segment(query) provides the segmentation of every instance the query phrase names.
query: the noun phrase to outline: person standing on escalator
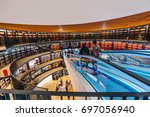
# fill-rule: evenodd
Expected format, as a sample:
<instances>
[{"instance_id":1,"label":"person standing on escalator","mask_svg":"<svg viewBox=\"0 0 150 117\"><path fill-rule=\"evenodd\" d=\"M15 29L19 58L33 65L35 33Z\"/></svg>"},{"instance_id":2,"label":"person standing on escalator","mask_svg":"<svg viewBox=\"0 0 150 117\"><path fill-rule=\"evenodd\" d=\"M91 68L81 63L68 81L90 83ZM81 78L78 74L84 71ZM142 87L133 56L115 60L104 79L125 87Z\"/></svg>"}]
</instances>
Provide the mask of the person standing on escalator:
<instances>
[{"instance_id":1,"label":"person standing on escalator","mask_svg":"<svg viewBox=\"0 0 150 117\"><path fill-rule=\"evenodd\" d=\"M99 58L99 54L101 51L101 47L98 45L96 40L94 38L93 43L95 45L92 46L91 51L91 55L97 58ZM96 74L97 67L96 62L95 60L92 61L93 69L93 74Z\"/></svg>"}]
</instances>

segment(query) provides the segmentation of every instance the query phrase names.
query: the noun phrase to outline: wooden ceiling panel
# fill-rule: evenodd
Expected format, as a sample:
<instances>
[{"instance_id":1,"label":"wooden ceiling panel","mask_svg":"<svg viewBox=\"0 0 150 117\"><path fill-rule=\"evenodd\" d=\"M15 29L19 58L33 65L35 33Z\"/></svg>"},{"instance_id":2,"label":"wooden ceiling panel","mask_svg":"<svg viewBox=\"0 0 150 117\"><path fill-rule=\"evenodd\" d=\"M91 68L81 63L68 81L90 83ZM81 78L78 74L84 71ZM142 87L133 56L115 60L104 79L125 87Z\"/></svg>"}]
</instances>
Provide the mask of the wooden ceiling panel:
<instances>
[{"instance_id":1,"label":"wooden ceiling panel","mask_svg":"<svg viewBox=\"0 0 150 117\"><path fill-rule=\"evenodd\" d=\"M137 26L143 25L150 24L150 11L148 11L143 13L137 14L130 16L119 18L104 21L89 23L84 24L68 25L28 25L18 24L4 23L0 23L0 28L4 29L15 30L27 31L34 32L88 32L102 30L108 30L112 29L125 28Z\"/></svg>"}]
</instances>

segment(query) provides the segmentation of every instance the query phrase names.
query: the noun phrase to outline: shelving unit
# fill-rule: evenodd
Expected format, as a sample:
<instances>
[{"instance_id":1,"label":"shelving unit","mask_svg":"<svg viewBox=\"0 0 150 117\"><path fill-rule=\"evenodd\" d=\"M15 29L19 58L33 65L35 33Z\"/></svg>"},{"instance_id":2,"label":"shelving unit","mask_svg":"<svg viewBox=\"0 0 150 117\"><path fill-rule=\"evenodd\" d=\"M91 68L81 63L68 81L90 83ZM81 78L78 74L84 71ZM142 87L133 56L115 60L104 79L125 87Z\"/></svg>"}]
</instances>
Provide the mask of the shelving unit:
<instances>
[{"instance_id":1,"label":"shelving unit","mask_svg":"<svg viewBox=\"0 0 150 117\"><path fill-rule=\"evenodd\" d=\"M4 31L0 31L0 46L4 46L5 44L5 32Z\"/></svg>"},{"instance_id":2,"label":"shelving unit","mask_svg":"<svg viewBox=\"0 0 150 117\"><path fill-rule=\"evenodd\" d=\"M4 52L0 54L0 68L2 68L7 65L11 63L11 58L8 52Z\"/></svg>"}]
</instances>

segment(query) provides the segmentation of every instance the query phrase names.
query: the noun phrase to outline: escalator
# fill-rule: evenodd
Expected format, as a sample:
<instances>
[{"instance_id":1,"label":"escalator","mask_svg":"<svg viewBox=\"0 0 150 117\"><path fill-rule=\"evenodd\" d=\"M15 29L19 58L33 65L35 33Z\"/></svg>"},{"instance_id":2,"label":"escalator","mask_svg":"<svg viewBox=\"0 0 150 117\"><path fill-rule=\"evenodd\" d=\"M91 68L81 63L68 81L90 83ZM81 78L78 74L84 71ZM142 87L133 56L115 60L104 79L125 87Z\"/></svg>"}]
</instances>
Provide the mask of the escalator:
<instances>
[{"instance_id":1,"label":"escalator","mask_svg":"<svg viewBox=\"0 0 150 117\"><path fill-rule=\"evenodd\" d=\"M142 79L143 78L126 70L114 64L102 59L98 59L93 57L81 55L70 55L69 58L71 63L72 63L76 70L78 70L84 77L94 88L96 92L149 92L150 90L150 86L142 81L138 79ZM96 61L95 64L97 67L97 69L95 73L93 75L93 66L92 62L89 62L88 67L81 67L82 65L80 59L83 57L89 59L89 61Z\"/></svg>"},{"instance_id":2,"label":"escalator","mask_svg":"<svg viewBox=\"0 0 150 117\"><path fill-rule=\"evenodd\" d=\"M150 82L150 58L149 54L150 56L150 51L148 50L144 51L146 50L138 50L133 51L123 51L111 52L107 52L101 53L101 58L102 58L121 67L138 75L142 77L147 81L145 82Z\"/></svg>"}]
</instances>

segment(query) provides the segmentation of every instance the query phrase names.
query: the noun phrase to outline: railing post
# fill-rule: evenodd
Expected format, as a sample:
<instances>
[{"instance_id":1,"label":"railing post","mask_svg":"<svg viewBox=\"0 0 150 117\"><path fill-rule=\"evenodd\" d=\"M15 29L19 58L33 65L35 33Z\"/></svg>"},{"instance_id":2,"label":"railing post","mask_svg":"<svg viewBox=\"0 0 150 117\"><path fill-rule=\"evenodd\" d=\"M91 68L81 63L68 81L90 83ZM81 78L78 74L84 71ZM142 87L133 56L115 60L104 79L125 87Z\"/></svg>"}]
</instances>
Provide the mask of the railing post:
<instances>
[{"instance_id":1,"label":"railing post","mask_svg":"<svg viewBox=\"0 0 150 117\"><path fill-rule=\"evenodd\" d=\"M10 96L9 93L6 93L5 96L5 100L10 100Z\"/></svg>"},{"instance_id":2,"label":"railing post","mask_svg":"<svg viewBox=\"0 0 150 117\"><path fill-rule=\"evenodd\" d=\"M148 100L148 97L145 97L144 95L143 100Z\"/></svg>"},{"instance_id":3,"label":"railing post","mask_svg":"<svg viewBox=\"0 0 150 117\"><path fill-rule=\"evenodd\" d=\"M122 99L125 100L128 98L124 96L123 95Z\"/></svg>"},{"instance_id":4,"label":"railing post","mask_svg":"<svg viewBox=\"0 0 150 117\"><path fill-rule=\"evenodd\" d=\"M139 100L139 97L134 97L134 100Z\"/></svg>"},{"instance_id":5,"label":"railing post","mask_svg":"<svg viewBox=\"0 0 150 117\"><path fill-rule=\"evenodd\" d=\"M63 100L63 96L60 96L61 100Z\"/></svg>"}]
</instances>

